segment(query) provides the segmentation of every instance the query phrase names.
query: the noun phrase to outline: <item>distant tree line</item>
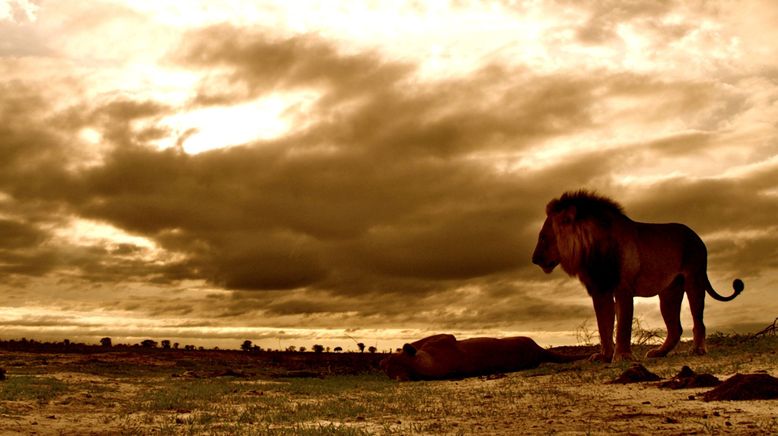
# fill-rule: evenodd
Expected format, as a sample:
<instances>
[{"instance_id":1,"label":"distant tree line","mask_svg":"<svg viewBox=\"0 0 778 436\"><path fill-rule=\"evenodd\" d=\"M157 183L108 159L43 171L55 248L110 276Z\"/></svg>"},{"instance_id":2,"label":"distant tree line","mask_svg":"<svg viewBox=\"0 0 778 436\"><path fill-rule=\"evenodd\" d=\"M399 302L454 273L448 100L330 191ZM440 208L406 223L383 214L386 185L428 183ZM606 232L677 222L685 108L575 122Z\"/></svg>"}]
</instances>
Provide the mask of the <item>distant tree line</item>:
<instances>
[{"instance_id":1,"label":"distant tree line","mask_svg":"<svg viewBox=\"0 0 778 436\"><path fill-rule=\"evenodd\" d=\"M199 350L205 350L204 347L197 347L193 345L186 345L182 348L179 343L173 343L169 340L163 340L159 342L151 339L147 339L135 344L114 344L110 337L104 337L99 340L99 345L73 342L67 339L61 341L49 342L23 338L22 339L0 340L0 349L11 351L31 351L54 352L71 352L75 353L96 352L111 350L144 349L159 349L168 350L172 349L176 350L181 349L188 351Z\"/></svg>"},{"instance_id":2,"label":"distant tree line","mask_svg":"<svg viewBox=\"0 0 778 436\"><path fill-rule=\"evenodd\" d=\"M68 339L54 342L47 342L24 338L7 340L0 340L0 350L13 351L46 352L78 353L101 352L112 350L169 350L200 351L219 350L219 346L207 350L204 346L184 345L166 339L158 341L151 339L146 339L134 344L114 344L110 337L104 337L99 340L99 344L89 344L73 342ZM276 352L303 353L309 350L304 346L298 347L291 345L282 350L264 349L258 345L253 344L251 340L245 340L238 348L243 351L256 353L265 352ZM311 351L315 353L343 353L343 348L337 345L333 348L318 344L311 346ZM357 347L360 353L364 353L366 346L362 343L357 343ZM366 348L370 354L378 351L376 347L371 346Z\"/></svg>"},{"instance_id":3,"label":"distant tree line","mask_svg":"<svg viewBox=\"0 0 778 436\"><path fill-rule=\"evenodd\" d=\"M315 353L333 352L336 353L340 353L344 351L341 346L336 346L333 348L318 344L313 344L311 351ZM276 351L282 351L280 350L264 350L260 347L253 344L251 340L246 340L241 344L240 349L247 352ZM304 346L298 347L291 345L286 347L283 351L292 353L297 352L303 353L309 350ZM361 354L365 351L365 344L358 342L357 346ZM378 351L376 347L371 346L367 348L369 353L375 353Z\"/></svg>"}]
</instances>

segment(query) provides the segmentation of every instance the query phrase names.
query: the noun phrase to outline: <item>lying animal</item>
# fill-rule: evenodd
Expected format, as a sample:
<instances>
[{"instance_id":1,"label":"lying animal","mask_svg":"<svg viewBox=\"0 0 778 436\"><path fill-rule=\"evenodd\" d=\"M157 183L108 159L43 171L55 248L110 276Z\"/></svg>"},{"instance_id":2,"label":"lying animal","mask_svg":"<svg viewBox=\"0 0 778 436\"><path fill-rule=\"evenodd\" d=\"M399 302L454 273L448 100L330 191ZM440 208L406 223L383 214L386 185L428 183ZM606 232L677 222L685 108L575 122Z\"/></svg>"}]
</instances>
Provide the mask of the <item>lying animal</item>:
<instances>
[{"instance_id":1,"label":"lying animal","mask_svg":"<svg viewBox=\"0 0 778 436\"><path fill-rule=\"evenodd\" d=\"M492 338L475 338L458 341L452 334L439 334L422 339L411 344L405 344L402 350L392 354L380 362L381 368L390 378L401 381L418 380L448 379L515 371L533 368L545 362L564 363L587 358L589 355L568 356L544 349L528 337L511 337L502 339Z\"/></svg>"}]
</instances>

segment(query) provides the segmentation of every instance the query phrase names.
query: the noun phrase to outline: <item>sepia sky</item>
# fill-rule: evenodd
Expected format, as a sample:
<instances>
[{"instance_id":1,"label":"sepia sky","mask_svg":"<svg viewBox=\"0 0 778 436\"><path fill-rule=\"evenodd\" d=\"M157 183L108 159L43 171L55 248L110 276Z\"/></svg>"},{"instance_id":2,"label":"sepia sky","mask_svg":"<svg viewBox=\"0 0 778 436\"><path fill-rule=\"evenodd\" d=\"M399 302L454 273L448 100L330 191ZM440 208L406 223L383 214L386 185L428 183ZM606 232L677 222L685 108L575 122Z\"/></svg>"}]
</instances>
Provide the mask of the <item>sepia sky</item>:
<instances>
[{"instance_id":1,"label":"sepia sky","mask_svg":"<svg viewBox=\"0 0 778 436\"><path fill-rule=\"evenodd\" d=\"M543 345L575 343L575 329L585 323L594 330L594 312L582 286L559 270L547 276L529 261L548 201L567 190L590 188L621 202L632 219L653 222L681 221L696 230L708 245L710 282L726 296L735 277L744 279L747 290L730 304L707 299L706 318L709 331L756 331L778 316L778 43L778 4L771 1L408 1L404 2L324 1L0 0L0 338L72 339L94 343L102 336L132 344L148 337L236 349L245 338L271 348L318 343L354 349L357 341L384 349L437 332L461 335L530 335ZM663 327L656 299L636 299L636 314L648 327ZM683 328L691 333L689 310L683 305Z\"/></svg>"}]
</instances>

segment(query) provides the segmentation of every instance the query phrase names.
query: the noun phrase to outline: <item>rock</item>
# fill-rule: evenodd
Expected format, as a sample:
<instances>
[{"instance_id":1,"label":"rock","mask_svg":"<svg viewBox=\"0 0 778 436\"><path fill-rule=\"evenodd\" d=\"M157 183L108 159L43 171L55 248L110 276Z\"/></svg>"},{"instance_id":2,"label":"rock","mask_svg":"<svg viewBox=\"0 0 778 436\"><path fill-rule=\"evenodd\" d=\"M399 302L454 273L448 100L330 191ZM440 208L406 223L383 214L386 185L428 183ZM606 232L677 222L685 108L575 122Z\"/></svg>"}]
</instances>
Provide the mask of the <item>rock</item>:
<instances>
[{"instance_id":1,"label":"rock","mask_svg":"<svg viewBox=\"0 0 778 436\"><path fill-rule=\"evenodd\" d=\"M661 379L659 376L651 372L641 364L638 363L627 369L619 377L607 383L612 384L625 384L641 382L657 381Z\"/></svg>"},{"instance_id":2,"label":"rock","mask_svg":"<svg viewBox=\"0 0 778 436\"><path fill-rule=\"evenodd\" d=\"M707 401L759 400L766 399L778 399L778 379L767 374L736 374L725 381L714 389L703 394L703 399Z\"/></svg>"},{"instance_id":3,"label":"rock","mask_svg":"<svg viewBox=\"0 0 778 436\"><path fill-rule=\"evenodd\" d=\"M695 388L706 387L715 387L722 383L719 379L711 374L698 374L687 366L683 366L680 372L670 380L659 384L659 387L673 389Z\"/></svg>"}]
</instances>

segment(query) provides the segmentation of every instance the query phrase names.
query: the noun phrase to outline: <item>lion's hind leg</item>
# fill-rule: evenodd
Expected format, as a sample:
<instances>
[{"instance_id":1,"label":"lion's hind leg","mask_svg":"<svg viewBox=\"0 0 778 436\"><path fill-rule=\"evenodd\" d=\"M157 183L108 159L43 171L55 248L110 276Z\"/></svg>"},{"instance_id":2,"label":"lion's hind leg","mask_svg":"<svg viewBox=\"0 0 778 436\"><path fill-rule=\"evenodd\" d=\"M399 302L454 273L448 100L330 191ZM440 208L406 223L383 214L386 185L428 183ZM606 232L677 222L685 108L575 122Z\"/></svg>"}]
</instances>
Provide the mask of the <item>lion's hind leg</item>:
<instances>
[{"instance_id":1,"label":"lion's hind leg","mask_svg":"<svg viewBox=\"0 0 778 436\"><path fill-rule=\"evenodd\" d=\"M682 326L680 320L680 313L683 296L683 281L680 276L667 288L659 293L660 304L660 308L667 330L667 335L663 344L659 347L648 351L646 357L650 358L657 357L664 357L679 343L682 332Z\"/></svg>"},{"instance_id":2,"label":"lion's hind leg","mask_svg":"<svg viewBox=\"0 0 778 436\"><path fill-rule=\"evenodd\" d=\"M690 354L703 355L707 353L705 342L706 330L703 319L706 292L706 288L709 284L706 273L701 273L696 280L690 282L686 289L686 293L689 300L689 304L693 322L693 347Z\"/></svg>"}]
</instances>

